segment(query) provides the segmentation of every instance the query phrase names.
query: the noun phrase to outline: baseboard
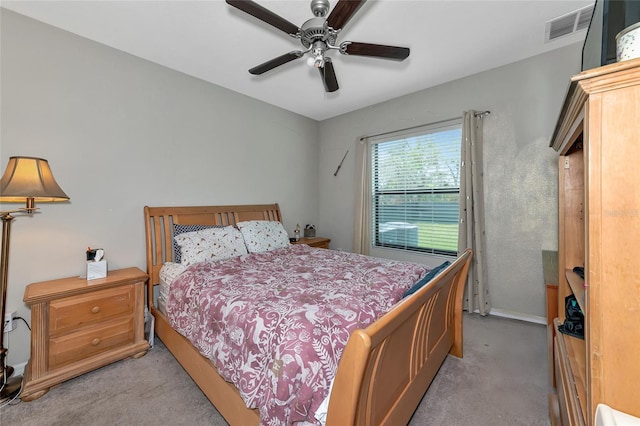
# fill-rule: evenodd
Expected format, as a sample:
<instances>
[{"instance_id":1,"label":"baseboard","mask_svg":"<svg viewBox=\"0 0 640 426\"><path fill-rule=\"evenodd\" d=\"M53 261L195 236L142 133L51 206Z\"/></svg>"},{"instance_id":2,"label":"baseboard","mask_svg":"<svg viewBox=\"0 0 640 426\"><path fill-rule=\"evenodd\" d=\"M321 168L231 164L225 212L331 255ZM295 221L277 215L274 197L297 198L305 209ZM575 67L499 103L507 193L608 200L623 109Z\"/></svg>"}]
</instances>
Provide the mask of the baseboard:
<instances>
[{"instance_id":1,"label":"baseboard","mask_svg":"<svg viewBox=\"0 0 640 426\"><path fill-rule=\"evenodd\" d=\"M504 310L492 308L489 314L494 316L506 318L519 320L543 325L547 325L546 317L537 316L523 313Z\"/></svg>"},{"instance_id":2,"label":"baseboard","mask_svg":"<svg viewBox=\"0 0 640 426\"><path fill-rule=\"evenodd\" d=\"M13 369L14 367L14 371L13 375L24 375L24 370L26 366L27 362L23 362L16 365L12 365Z\"/></svg>"}]
</instances>

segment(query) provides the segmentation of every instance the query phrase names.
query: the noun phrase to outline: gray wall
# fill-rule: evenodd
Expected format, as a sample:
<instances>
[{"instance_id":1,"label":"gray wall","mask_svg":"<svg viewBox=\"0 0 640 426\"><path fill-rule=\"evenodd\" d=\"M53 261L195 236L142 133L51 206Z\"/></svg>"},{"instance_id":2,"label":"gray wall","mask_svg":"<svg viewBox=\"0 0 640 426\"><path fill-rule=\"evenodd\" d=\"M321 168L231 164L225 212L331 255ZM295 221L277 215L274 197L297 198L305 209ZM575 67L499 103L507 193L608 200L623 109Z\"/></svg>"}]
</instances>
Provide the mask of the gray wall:
<instances>
[{"instance_id":1,"label":"gray wall","mask_svg":"<svg viewBox=\"0 0 640 426\"><path fill-rule=\"evenodd\" d=\"M82 274L84 267L83 258L87 246L104 248L110 270L135 265L145 270L143 205L200 205L280 202L286 228L291 234L296 223L318 223L318 123L314 121L62 31L1 8L1 170L12 155L38 156L48 159L58 183L71 198L69 204L40 204L41 212L31 217L16 217L12 227L7 307L29 320L29 311L22 301L25 288L29 283ZM23 323L9 335L9 362L14 366L29 358L29 333ZM21 206L4 204L2 210Z\"/></svg>"},{"instance_id":2,"label":"gray wall","mask_svg":"<svg viewBox=\"0 0 640 426\"><path fill-rule=\"evenodd\" d=\"M320 220L317 231L332 238L332 247L351 250L353 236L355 147L359 137L431 123L460 116L465 109L491 110L484 123L484 184L486 203L486 251L490 296L495 313L522 316L537 320L545 316L544 289L541 262L541 249L557 249L557 156L548 145L571 76L579 71L581 46L576 44L545 54L435 87L324 121L320 125ZM410 259L432 264L440 263L442 259L425 256L415 256ZM398 252L387 249L374 252L384 257L403 258ZM333 177L334 170L348 148L349 154L337 177Z\"/></svg>"}]
</instances>

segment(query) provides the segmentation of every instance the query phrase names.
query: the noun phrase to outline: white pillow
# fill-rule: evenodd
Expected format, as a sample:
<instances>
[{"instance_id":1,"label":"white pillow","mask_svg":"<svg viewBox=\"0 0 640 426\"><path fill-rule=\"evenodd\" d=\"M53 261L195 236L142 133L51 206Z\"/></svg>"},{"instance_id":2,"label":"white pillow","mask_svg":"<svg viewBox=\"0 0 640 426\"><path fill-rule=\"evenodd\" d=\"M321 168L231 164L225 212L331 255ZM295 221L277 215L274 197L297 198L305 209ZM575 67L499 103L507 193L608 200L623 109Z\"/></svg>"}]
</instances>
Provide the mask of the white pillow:
<instances>
[{"instance_id":1,"label":"white pillow","mask_svg":"<svg viewBox=\"0 0 640 426\"><path fill-rule=\"evenodd\" d=\"M257 253L274 250L280 248L286 247L290 244L287 232L279 221L247 221L245 222L238 222L237 225L244 238L245 243L249 253Z\"/></svg>"},{"instance_id":2,"label":"white pillow","mask_svg":"<svg viewBox=\"0 0 640 426\"><path fill-rule=\"evenodd\" d=\"M239 230L230 225L222 228L210 228L192 232L183 233L173 237L181 250L181 264L187 266L200 262L209 262L226 259L248 253L244 243L243 237Z\"/></svg>"}]
</instances>

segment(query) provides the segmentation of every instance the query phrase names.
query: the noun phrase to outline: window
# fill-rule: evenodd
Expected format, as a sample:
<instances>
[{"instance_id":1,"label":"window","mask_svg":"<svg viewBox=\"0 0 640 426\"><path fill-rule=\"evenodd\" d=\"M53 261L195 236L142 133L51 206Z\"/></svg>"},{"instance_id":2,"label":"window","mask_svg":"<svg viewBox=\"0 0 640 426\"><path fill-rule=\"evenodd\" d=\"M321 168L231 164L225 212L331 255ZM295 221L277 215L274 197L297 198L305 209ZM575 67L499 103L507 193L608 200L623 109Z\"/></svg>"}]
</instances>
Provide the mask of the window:
<instances>
[{"instance_id":1,"label":"window","mask_svg":"<svg viewBox=\"0 0 640 426\"><path fill-rule=\"evenodd\" d=\"M375 246L436 254L457 255L459 218L460 154L462 129L460 120L453 120L371 139L372 203L372 241Z\"/></svg>"}]
</instances>

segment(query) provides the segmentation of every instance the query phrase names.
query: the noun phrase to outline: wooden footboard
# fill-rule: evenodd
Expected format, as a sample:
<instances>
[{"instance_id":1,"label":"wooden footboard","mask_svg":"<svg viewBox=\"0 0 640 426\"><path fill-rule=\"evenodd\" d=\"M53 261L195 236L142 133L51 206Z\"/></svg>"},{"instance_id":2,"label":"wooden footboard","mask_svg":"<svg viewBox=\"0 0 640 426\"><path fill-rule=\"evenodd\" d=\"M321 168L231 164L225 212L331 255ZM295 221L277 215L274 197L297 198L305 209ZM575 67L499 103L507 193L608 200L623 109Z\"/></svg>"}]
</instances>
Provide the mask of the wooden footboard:
<instances>
[{"instance_id":1,"label":"wooden footboard","mask_svg":"<svg viewBox=\"0 0 640 426\"><path fill-rule=\"evenodd\" d=\"M393 309L369 327L352 333L341 359L331 394L327 425L349 425L406 424L413 413L448 353L462 357L462 296L472 253L468 249L451 265L422 289L398 303ZM185 207L145 207L145 220L147 259L147 272L150 277L147 296L151 314L155 317L155 332L212 403L231 425L259 425L258 411L246 408L237 389L218 374L216 367L182 336L171 328L165 316L156 308L153 287L159 283L159 272L163 263L172 260L172 224L187 224L235 225L238 221L258 219L282 221L278 204L262 205Z\"/></svg>"},{"instance_id":2,"label":"wooden footboard","mask_svg":"<svg viewBox=\"0 0 640 426\"><path fill-rule=\"evenodd\" d=\"M403 300L384 316L364 330L357 330L351 335L340 362L331 395L327 420L327 425L372 425L387 424L392 425L407 424L448 353L462 357L462 300L466 278L472 255L471 250L467 250L451 265L426 286Z\"/></svg>"}]
</instances>

